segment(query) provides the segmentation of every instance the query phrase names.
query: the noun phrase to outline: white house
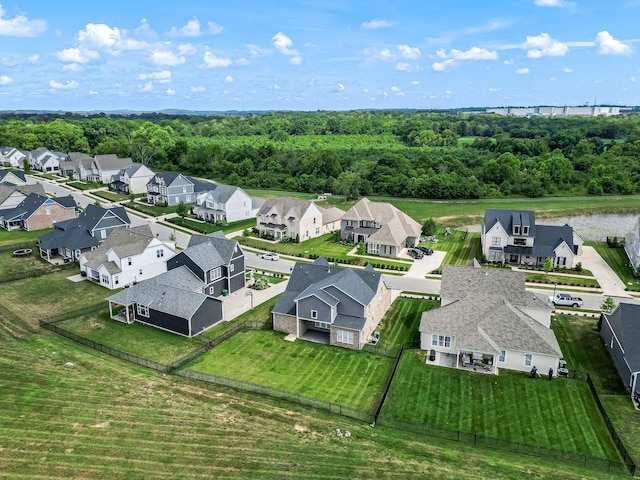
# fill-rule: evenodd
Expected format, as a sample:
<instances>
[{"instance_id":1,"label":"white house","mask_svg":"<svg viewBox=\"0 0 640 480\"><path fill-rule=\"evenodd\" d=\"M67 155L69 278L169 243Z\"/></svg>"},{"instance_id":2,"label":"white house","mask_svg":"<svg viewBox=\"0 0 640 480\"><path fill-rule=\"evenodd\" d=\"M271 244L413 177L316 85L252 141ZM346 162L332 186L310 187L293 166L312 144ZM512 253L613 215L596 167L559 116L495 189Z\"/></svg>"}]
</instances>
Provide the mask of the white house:
<instances>
[{"instance_id":1,"label":"white house","mask_svg":"<svg viewBox=\"0 0 640 480\"><path fill-rule=\"evenodd\" d=\"M23 168L23 162L27 155L23 152L15 148L11 147L0 147L0 165L9 165L14 168Z\"/></svg>"},{"instance_id":2,"label":"white house","mask_svg":"<svg viewBox=\"0 0 640 480\"><path fill-rule=\"evenodd\" d=\"M132 163L132 164L122 169L111 178L110 188L115 191L127 194L132 193L137 194L147 193L147 183L154 177L155 173L143 164L139 163Z\"/></svg>"},{"instance_id":3,"label":"white house","mask_svg":"<svg viewBox=\"0 0 640 480\"><path fill-rule=\"evenodd\" d=\"M33 151L29 152L28 161L31 168L45 172L57 172L59 168L60 163L66 160L67 156L65 154L58 152L52 152L43 147L41 147Z\"/></svg>"},{"instance_id":4,"label":"white house","mask_svg":"<svg viewBox=\"0 0 640 480\"><path fill-rule=\"evenodd\" d=\"M211 190L201 192L196 195L196 202L194 208L195 215L206 221L214 223L219 220L223 220L227 222L233 222L250 218L255 218L259 207L265 202L263 200L250 196L243 190L239 187L219 184L213 184Z\"/></svg>"},{"instance_id":5,"label":"white house","mask_svg":"<svg viewBox=\"0 0 640 480\"><path fill-rule=\"evenodd\" d=\"M148 224L128 229L117 229L112 231L98 248L92 251L87 251L82 254L79 261L81 273L88 279L110 289L116 289L154 277L167 271L166 261L176 254L175 242L165 242L154 236Z\"/></svg>"},{"instance_id":6,"label":"white house","mask_svg":"<svg viewBox=\"0 0 640 480\"><path fill-rule=\"evenodd\" d=\"M625 235L625 241L624 248L628 258L630 266L634 269L640 267L640 217L636 221L632 230Z\"/></svg>"},{"instance_id":7,"label":"white house","mask_svg":"<svg viewBox=\"0 0 640 480\"><path fill-rule=\"evenodd\" d=\"M11 186L23 186L27 184L26 178L23 172L18 170L12 171L13 170L0 169L0 184L3 184Z\"/></svg>"}]
</instances>

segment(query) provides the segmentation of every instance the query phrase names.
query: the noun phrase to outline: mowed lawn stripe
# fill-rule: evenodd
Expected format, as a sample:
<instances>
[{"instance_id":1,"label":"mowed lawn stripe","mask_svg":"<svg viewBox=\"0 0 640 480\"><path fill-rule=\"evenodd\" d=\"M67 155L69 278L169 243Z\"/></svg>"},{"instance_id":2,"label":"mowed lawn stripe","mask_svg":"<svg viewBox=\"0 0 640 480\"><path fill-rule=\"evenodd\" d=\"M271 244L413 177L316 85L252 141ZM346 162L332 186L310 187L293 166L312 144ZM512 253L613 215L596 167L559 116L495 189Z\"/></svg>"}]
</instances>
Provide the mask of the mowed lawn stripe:
<instances>
[{"instance_id":1,"label":"mowed lawn stripe","mask_svg":"<svg viewBox=\"0 0 640 480\"><path fill-rule=\"evenodd\" d=\"M372 412L375 407L393 365L393 359L358 351L298 340L294 342L286 342L282 333L261 330L241 332L189 364L188 368L195 370L276 388ZM230 352L234 352L233 361L229 361Z\"/></svg>"}]
</instances>

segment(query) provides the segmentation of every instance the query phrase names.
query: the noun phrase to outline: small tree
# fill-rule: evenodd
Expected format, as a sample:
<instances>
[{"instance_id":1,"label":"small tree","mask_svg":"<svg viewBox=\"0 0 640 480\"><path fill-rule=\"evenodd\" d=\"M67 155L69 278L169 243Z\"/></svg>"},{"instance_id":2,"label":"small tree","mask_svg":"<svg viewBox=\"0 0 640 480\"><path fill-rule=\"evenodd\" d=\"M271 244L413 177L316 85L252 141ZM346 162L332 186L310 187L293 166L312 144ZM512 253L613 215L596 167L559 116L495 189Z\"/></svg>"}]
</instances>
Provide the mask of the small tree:
<instances>
[{"instance_id":1,"label":"small tree","mask_svg":"<svg viewBox=\"0 0 640 480\"><path fill-rule=\"evenodd\" d=\"M615 309L616 305L616 304L612 297L608 297L602 302L601 307L601 311L609 313Z\"/></svg>"},{"instance_id":2,"label":"small tree","mask_svg":"<svg viewBox=\"0 0 640 480\"><path fill-rule=\"evenodd\" d=\"M74 181L74 174L71 170L68 174L68 180L70 181Z\"/></svg>"},{"instance_id":3,"label":"small tree","mask_svg":"<svg viewBox=\"0 0 640 480\"><path fill-rule=\"evenodd\" d=\"M245 237L249 237L251 235L251 231L250 233L249 229L244 229L242 234L244 238Z\"/></svg>"},{"instance_id":4,"label":"small tree","mask_svg":"<svg viewBox=\"0 0 640 480\"><path fill-rule=\"evenodd\" d=\"M95 200L94 205L100 207L102 206L100 205L102 205L100 200Z\"/></svg>"},{"instance_id":5,"label":"small tree","mask_svg":"<svg viewBox=\"0 0 640 480\"><path fill-rule=\"evenodd\" d=\"M31 171L31 167L26 157L23 160L23 169L25 173L30 173Z\"/></svg>"},{"instance_id":6,"label":"small tree","mask_svg":"<svg viewBox=\"0 0 640 480\"><path fill-rule=\"evenodd\" d=\"M545 259L544 265L544 269L545 273L548 273L554 269L552 258L548 257Z\"/></svg>"},{"instance_id":7,"label":"small tree","mask_svg":"<svg viewBox=\"0 0 640 480\"><path fill-rule=\"evenodd\" d=\"M575 267L576 272L581 272L583 271L583 267L581 262L578 262Z\"/></svg>"},{"instance_id":8,"label":"small tree","mask_svg":"<svg viewBox=\"0 0 640 480\"><path fill-rule=\"evenodd\" d=\"M188 208L186 204L182 201L180 201L177 207L176 212L180 217L184 219L188 214Z\"/></svg>"},{"instance_id":9,"label":"small tree","mask_svg":"<svg viewBox=\"0 0 640 480\"><path fill-rule=\"evenodd\" d=\"M437 227L435 220L433 218L429 218L423 223L422 228L422 234L426 236L431 236L435 235Z\"/></svg>"}]
</instances>

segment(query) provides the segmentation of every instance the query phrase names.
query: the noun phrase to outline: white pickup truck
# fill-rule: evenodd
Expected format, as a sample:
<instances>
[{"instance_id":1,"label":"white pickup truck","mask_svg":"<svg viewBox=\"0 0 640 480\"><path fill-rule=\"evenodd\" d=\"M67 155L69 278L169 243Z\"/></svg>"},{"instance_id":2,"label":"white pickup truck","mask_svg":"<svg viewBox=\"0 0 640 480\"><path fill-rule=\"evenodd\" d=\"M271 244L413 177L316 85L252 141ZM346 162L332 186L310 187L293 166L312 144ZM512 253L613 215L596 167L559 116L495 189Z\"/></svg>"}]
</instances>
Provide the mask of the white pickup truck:
<instances>
[{"instance_id":1,"label":"white pickup truck","mask_svg":"<svg viewBox=\"0 0 640 480\"><path fill-rule=\"evenodd\" d=\"M559 293L554 296L549 296L549 302L556 306L570 306L576 308L583 305L583 300L579 297L574 297L569 294L563 293Z\"/></svg>"}]
</instances>

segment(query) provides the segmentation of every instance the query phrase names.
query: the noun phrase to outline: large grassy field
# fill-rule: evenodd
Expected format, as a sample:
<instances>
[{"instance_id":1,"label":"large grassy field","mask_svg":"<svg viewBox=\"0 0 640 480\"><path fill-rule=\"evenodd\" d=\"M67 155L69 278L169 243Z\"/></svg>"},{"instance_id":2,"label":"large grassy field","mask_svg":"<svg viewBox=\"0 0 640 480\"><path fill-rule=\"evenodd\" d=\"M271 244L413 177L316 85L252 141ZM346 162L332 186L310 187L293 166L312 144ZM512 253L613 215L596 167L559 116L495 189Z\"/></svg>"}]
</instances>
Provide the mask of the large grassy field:
<instances>
[{"instance_id":1,"label":"large grassy field","mask_svg":"<svg viewBox=\"0 0 640 480\"><path fill-rule=\"evenodd\" d=\"M475 478L479 479L542 478L551 480L620 479L628 477L501 452L471 447L377 426L373 428L366 424L258 396L192 382L178 377L161 375L117 360L44 332L20 341L0 337L0 386L0 476L7 478L85 478L110 480L220 478L300 479L357 478L398 479L430 478L447 479ZM337 437L336 428L352 433L349 439Z\"/></svg>"},{"instance_id":2,"label":"large grassy field","mask_svg":"<svg viewBox=\"0 0 640 480\"><path fill-rule=\"evenodd\" d=\"M46 229L35 231L14 230L8 231L0 228L0 246L4 246L17 244L27 242L32 243L34 251L35 249L37 238L53 230L54 229Z\"/></svg>"},{"instance_id":3,"label":"large grassy field","mask_svg":"<svg viewBox=\"0 0 640 480\"><path fill-rule=\"evenodd\" d=\"M5 276L14 276L23 275L27 276L31 273L36 274L47 272L66 271L70 275L77 273L78 269L77 265L71 266L70 265L56 266L44 260L39 256L39 252L36 246L29 247L33 250L32 255L20 257L14 257L12 250L0 251L0 280Z\"/></svg>"},{"instance_id":4,"label":"large grassy field","mask_svg":"<svg viewBox=\"0 0 640 480\"><path fill-rule=\"evenodd\" d=\"M624 283L628 290L635 291L640 291L640 279L634 277L632 269L628 266L629 260L623 247L613 248L609 248L606 242L587 241L584 245L592 246L608 265L615 271L618 276Z\"/></svg>"},{"instance_id":5,"label":"large grassy field","mask_svg":"<svg viewBox=\"0 0 640 480\"><path fill-rule=\"evenodd\" d=\"M581 453L618 460L619 456L584 381L557 379L551 382L539 379L531 380L527 374L503 370L496 376L425 364L425 351L412 350L404 353L382 412L383 416L449 429L480 434L484 436Z\"/></svg>"},{"instance_id":6,"label":"large grassy field","mask_svg":"<svg viewBox=\"0 0 640 480\"><path fill-rule=\"evenodd\" d=\"M245 381L284 390L370 412L375 410L381 398L382 391L393 367L394 359L377 355L300 340L293 342L284 341L284 333L261 330L248 330L237 334L190 364L189 369Z\"/></svg>"}]
</instances>

